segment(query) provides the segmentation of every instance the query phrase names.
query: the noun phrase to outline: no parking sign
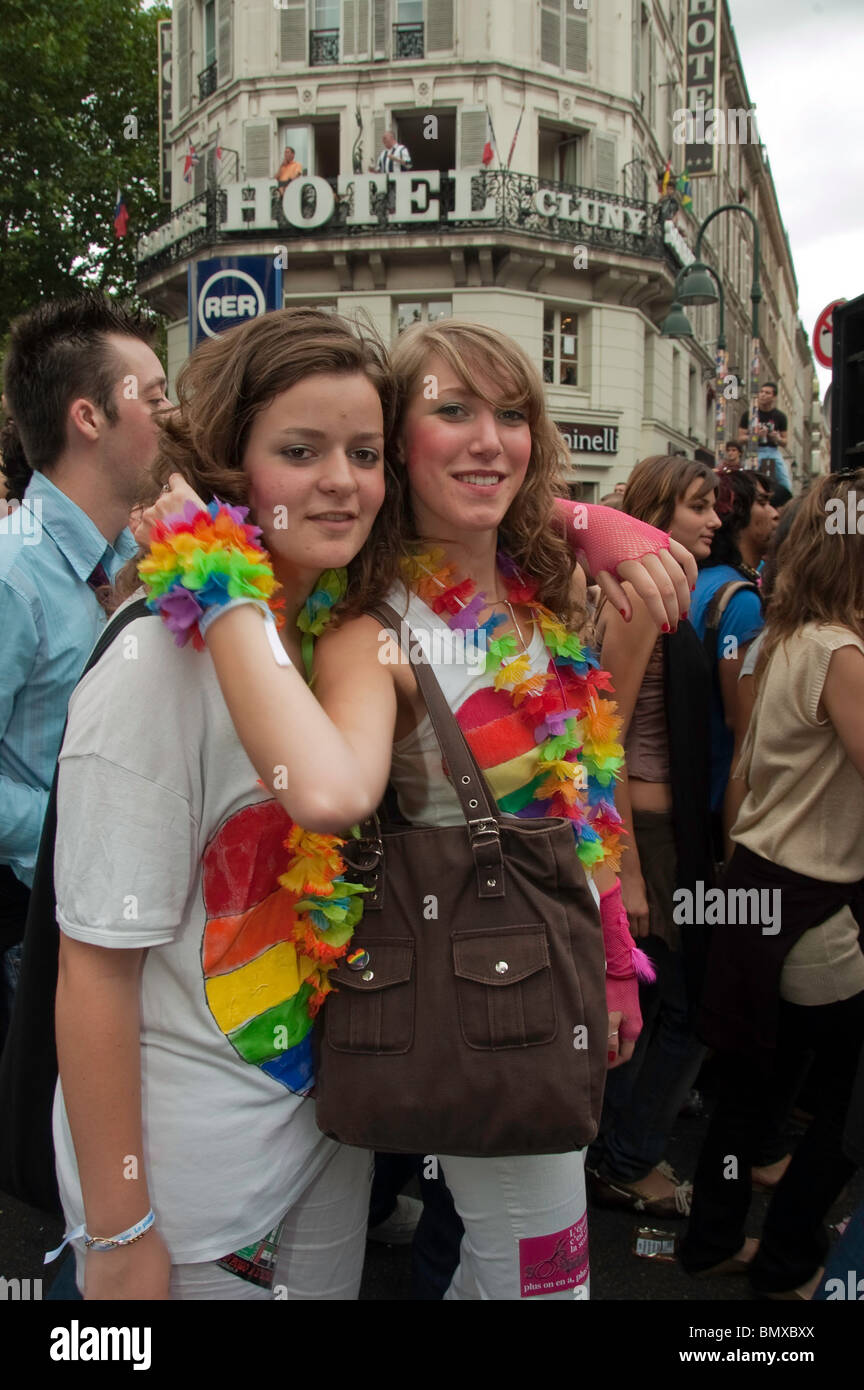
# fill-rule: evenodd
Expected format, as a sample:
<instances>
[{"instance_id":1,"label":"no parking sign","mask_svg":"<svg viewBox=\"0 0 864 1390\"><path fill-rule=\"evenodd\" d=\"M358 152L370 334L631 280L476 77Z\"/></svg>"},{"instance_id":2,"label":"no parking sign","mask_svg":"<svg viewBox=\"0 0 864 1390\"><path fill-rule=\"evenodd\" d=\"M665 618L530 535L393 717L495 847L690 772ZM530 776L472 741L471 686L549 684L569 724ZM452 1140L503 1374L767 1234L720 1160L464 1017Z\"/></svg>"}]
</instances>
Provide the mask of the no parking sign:
<instances>
[{"instance_id":1,"label":"no parking sign","mask_svg":"<svg viewBox=\"0 0 864 1390\"><path fill-rule=\"evenodd\" d=\"M273 263L275 258L264 256L236 256L203 260L190 264L188 272L190 351L203 340L282 306L282 269Z\"/></svg>"}]
</instances>

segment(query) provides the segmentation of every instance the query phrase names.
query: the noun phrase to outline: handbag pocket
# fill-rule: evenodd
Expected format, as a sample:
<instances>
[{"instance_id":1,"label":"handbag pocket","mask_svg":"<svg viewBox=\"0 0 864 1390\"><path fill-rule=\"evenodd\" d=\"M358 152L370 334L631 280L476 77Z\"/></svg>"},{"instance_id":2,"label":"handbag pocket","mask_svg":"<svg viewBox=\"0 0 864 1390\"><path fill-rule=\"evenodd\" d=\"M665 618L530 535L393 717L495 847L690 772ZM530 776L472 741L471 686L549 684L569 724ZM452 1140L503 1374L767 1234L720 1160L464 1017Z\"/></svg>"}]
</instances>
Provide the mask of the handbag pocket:
<instances>
[{"instance_id":1,"label":"handbag pocket","mask_svg":"<svg viewBox=\"0 0 864 1390\"><path fill-rule=\"evenodd\" d=\"M328 1043L335 1051L377 1054L406 1053L413 1045L415 1000L414 967L414 941L409 938L378 939L361 946L355 942L352 946L352 957L361 948L365 957L361 967L352 969L343 958L331 977L335 990L327 1001L324 1013Z\"/></svg>"},{"instance_id":2,"label":"handbag pocket","mask_svg":"<svg viewBox=\"0 0 864 1390\"><path fill-rule=\"evenodd\" d=\"M452 935L454 973L462 1037L470 1048L491 1050L549 1043L556 1037L558 1027L546 928L542 923L461 933Z\"/></svg>"}]
</instances>

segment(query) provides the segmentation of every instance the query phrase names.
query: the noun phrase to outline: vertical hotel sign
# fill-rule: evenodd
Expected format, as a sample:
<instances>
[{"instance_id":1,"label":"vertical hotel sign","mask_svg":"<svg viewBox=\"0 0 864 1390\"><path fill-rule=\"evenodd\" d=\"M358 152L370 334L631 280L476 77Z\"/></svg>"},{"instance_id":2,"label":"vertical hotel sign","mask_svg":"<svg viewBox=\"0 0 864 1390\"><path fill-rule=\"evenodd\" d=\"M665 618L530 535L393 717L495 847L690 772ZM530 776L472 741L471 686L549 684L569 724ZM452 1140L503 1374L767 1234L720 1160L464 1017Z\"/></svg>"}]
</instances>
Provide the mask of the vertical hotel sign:
<instances>
[{"instance_id":1,"label":"vertical hotel sign","mask_svg":"<svg viewBox=\"0 0 864 1390\"><path fill-rule=\"evenodd\" d=\"M170 203L172 194L170 151L167 138L172 119L172 68L171 63L172 25L170 20L158 21L158 80L160 200Z\"/></svg>"},{"instance_id":2,"label":"vertical hotel sign","mask_svg":"<svg viewBox=\"0 0 864 1390\"><path fill-rule=\"evenodd\" d=\"M701 133L701 140L687 139L685 150L685 168L690 177L714 174L716 143L705 138L707 119L711 135L714 135L713 122L706 114L717 105L716 98L719 63L719 16L720 0L687 0L687 26L685 63L687 134Z\"/></svg>"}]
</instances>

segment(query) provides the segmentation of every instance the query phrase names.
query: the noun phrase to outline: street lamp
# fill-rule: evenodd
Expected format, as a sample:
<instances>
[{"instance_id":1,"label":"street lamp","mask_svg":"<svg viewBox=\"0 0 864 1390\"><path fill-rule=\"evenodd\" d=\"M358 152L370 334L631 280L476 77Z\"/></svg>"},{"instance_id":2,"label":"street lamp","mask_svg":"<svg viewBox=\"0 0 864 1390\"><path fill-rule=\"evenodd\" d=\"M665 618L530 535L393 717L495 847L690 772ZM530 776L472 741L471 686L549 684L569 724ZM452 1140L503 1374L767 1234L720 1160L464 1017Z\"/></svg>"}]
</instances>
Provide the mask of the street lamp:
<instances>
[{"instance_id":1,"label":"street lamp","mask_svg":"<svg viewBox=\"0 0 864 1390\"><path fill-rule=\"evenodd\" d=\"M753 276L750 293L752 312L751 331L752 343L750 373L750 429L747 452L749 458L756 458L758 446L758 437L756 433L760 362L759 325L759 306L762 296L760 276L760 234L757 220L753 212L741 203L723 205L709 213L699 228L695 248L696 260L690 268L691 273L696 272L694 287L697 293L705 287L701 272L708 268L699 260L703 237L709 224L722 213L729 211L742 213L752 221L754 237L754 255ZM712 300L690 299L685 288L679 292L679 298L683 301L702 303Z\"/></svg>"},{"instance_id":2,"label":"street lamp","mask_svg":"<svg viewBox=\"0 0 864 1390\"><path fill-rule=\"evenodd\" d=\"M724 389L727 361L725 327L725 298L721 280L715 271L707 264L695 262L681 270L676 278L675 291L676 298L660 328L661 336L676 338L693 337L693 329L680 301L702 305L718 301L718 333L715 360L715 456L718 461L725 441L726 413Z\"/></svg>"}]
</instances>

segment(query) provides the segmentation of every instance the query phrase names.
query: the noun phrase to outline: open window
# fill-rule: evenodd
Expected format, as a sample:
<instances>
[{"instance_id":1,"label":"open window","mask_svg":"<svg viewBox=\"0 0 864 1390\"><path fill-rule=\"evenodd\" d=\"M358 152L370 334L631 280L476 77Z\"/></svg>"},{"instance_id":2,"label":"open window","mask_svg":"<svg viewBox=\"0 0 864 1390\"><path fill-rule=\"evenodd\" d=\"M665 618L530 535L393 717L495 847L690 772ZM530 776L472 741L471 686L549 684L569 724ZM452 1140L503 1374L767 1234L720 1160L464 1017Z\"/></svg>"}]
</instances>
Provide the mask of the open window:
<instances>
[{"instance_id":1,"label":"open window","mask_svg":"<svg viewBox=\"0 0 864 1390\"><path fill-rule=\"evenodd\" d=\"M302 124L279 123L279 156L281 160L286 147L293 148L296 161L300 163L304 173L325 178L336 178L340 172L339 165L339 119L335 117Z\"/></svg>"},{"instance_id":2,"label":"open window","mask_svg":"<svg viewBox=\"0 0 864 1390\"><path fill-rule=\"evenodd\" d=\"M541 179L577 186L585 186L587 182L586 156L587 136L585 132L574 132L573 127L560 125L540 120L538 135L538 172Z\"/></svg>"},{"instance_id":3,"label":"open window","mask_svg":"<svg viewBox=\"0 0 864 1390\"><path fill-rule=\"evenodd\" d=\"M411 155L413 167L417 170L439 170L445 173L456 167L456 108L433 108L427 112L410 111L402 113L395 111L392 115L392 127L399 143L404 144Z\"/></svg>"},{"instance_id":4,"label":"open window","mask_svg":"<svg viewBox=\"0 0 864 1390\"><path fill-rule=\"evenodd\" d=\"M550 385L579 386L579 321L575 311L555 308L547 305L544 309L543 344L543 380Z\"/></svg>"}]
</instances>

